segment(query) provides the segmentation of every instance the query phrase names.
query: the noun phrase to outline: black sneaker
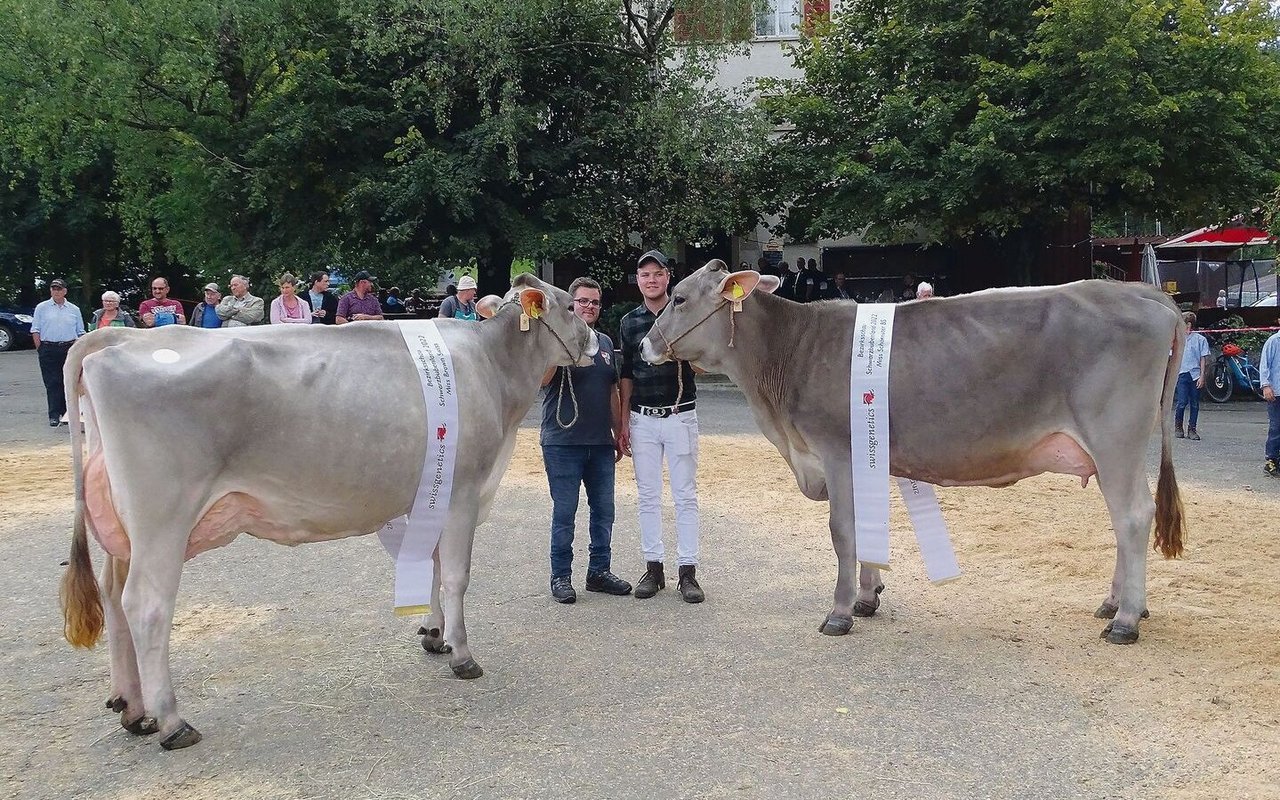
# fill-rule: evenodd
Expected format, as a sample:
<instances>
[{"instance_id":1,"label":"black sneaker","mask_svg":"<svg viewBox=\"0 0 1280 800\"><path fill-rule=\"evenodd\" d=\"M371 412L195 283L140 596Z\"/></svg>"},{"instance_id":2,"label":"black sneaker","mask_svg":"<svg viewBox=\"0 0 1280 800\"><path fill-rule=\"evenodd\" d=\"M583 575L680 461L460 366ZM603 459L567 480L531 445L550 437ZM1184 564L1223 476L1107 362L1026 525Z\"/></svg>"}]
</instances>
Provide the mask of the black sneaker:
<instances>
[{"instance_id":1,"label":"black sneaker","mask_svg":"<svg viewBox=\"0 0 1280 800\"><path fill-rule=\"evenodd\" d=\"M576 602L577 595L569 577L553 577L550 582L551 594L556 601L563 604L572 604Z\"/></svg>"},{"instance_id":2,"label":"black sneaker","mask_svg":"<svg viewBox=\"0 0 1280 800\"><path fill-rule=\"evenodd\" d=\"M629 595L632 591L632 584L607 571L596 573L589 573L586 582L586 591L599 592L613 595L622 596Z\"/></svg>"},{"instance_id":3,"label":"black sneaker","mask_svg":"<svg viewBox=\"0 0 1280 800\"><path fill-rule=\"evenodd\" d=\"M49 427L59 427L60 423L59 418L49 418Z\"/></svg>"},{"instance_id":4,"label":"black sneaker","mask_svg":"<svg viewBox=\"0 0 1280 800\"><path fill-rule=\"evenodd\" d=\"M1264 473L1271 477L1275 477L1280 476L1280 467L1274 459L1267 459L1264 466Z\"/></svg>"},{"instance_id":5,"label":"black sneaker","mask_svg":"<svg viewBox=\"0 0 1280 800\"><path fill-rule=\"evenodd\" d=\"M1201 438L1195 428L1189 428L1186 432L1186 439L1193 441L1201 441Z\"/></svg>"},{"instance_id":6,"label":"black sneaker","mask_svg":"<svg viewBox=\"0 0 1280 800\"><path fill-rule=\"evenodd\" d=\"M1185 438L1185 434L1183 429L1181 425L1177 425L1175 429L1174 437L1180 439Z\"/></svg>"}]
</instances>

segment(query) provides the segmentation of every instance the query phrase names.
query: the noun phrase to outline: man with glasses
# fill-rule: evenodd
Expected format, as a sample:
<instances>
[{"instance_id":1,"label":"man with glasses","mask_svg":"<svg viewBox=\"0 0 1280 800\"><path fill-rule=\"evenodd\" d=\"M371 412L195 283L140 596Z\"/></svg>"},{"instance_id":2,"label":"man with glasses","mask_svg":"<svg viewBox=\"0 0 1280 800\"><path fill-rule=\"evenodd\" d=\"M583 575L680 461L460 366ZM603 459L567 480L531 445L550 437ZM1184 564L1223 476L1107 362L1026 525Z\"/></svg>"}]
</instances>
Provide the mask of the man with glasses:
<instances>
[{"instance_id":1,"label":"man with glasses","mask_svg":"<svg viewBox=\"0 0 1280 800\"><path fill-rule=\"evenodd\" d=\"M63 377L63 368L69 349L79 337L85 334L84 320L78 307L66 300L67 290L66 284L61 278L50 281L50 299L41 302L35 308L30 332L37 351L38 362L46 389L49 427L55 427L68 422Z\"/></svg>"},{"instance_id":2,"label":"man with glasses","mask_svg":"<svg viewBox=\"0 0 1280 800\"><path fill-rule=\"evenodd\" d=\"M139 308L139 313L144 327L151 328L174 324L186 324L186 319L183 308L180 302L169 298L170 286L169 282L164 277L156 277L151 284L152 297L141 304Z\"/></svg>"},{"instance_id":3,"label":"man with glasses","mask_svg":"<svg viewBox=\"0 0 1280 800\"><path fill-rule=\"evenodd\" d=\"M655 249L640 256L637 267L637 284L645 302L622 318L619 332L621 340L620 401L629 414L622 415L619 450L633 458L637 487L642 546L647 569L635 588L636 598L649 598L665 587L661 505L664 456L667 464L675 510L679 593L687 603L700 603L706 598L695 576L699 557L699 522L696 489L698 442L698 423L695 409L696 391L693 368L687 362L671 361L654 367L640 357L640 346L668 302L669 274L666 257Z\"/></svg>"},{"instance_id":4,"label":"man with glasses","mask_svg":"<svg viewBox=\"0 0 1280 800\"><path fill-rule=\"evenodd\" d=\"M601 289L597 281L581 276L570 284L574 313L592 328L600 349L590 367L553 367L543 377L541 443L553 506L550 551L552 596L559 603L572 604L578 598L572 583L573 545L580 487L585 487L589 509L589 558L586 581L587 591L618 595L631 594L631 584L611 573L611 538L615 512L615 464L622 457L614 438L620 427L621 414L613 356L613 344L609 337L595 330L601 309Z\"/></svg>"}]
</instances>

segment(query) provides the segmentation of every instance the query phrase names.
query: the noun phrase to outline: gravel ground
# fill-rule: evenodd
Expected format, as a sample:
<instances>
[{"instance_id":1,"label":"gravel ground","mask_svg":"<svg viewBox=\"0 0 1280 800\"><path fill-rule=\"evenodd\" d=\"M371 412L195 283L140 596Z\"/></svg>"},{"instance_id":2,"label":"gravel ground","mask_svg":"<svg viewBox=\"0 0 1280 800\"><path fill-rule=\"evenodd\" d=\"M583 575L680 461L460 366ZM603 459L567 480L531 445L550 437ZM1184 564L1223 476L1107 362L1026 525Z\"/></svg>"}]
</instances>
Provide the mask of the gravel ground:
<instances>
[{"instance_id":1,"label":"gravel ground","mask_svg":"<svg viewBox=\"0 0 1280 800\"><path fill-rule=\"evenodd\" d=\"M703 463L704 605L688 607L671 588L648 602L583 593L575 607L553 604L546 591L547 490L527 475L504 484L491 519L477 534L467 612L470 640L487 674L471 682L453 679L444 660L423 653L412 634L418 623L390 615L390 562L372 537L286 549L247 537L188 563L179 603L171 660L181 709L206 736L200 746L164 755L154 740L130 738L102 707L108 677L105 648L76 652L63 642L56 595L70 536L70 494L35 511L0 515L0 572L9 624L0 633L0 777L10 797L483 798L633 797L1122 798L1214 796L1185 789L1200 766L1177 750L1136 740L1110 714L1108 703L1129 704L1124 692L1107 693L1119 649L1097 644L1095 621L1081 614L1075 647L1087 648L1097 673L1081 678L1097 692L1062 684L1027 648L958 607L946 608L895 585L880 615L839 640L816 633L829 604L834 568L825 529L782 539L766 520L736 514L739 498L716 494L715 474L742 474L751 465ZM1208 487L1278 493L1258 472L1266 412L1256 402L1202 407L1202 443L1177 442L1179 475ZM32 352L0 354L0 455L9 454L0 482L22 481L23 467L66 442L66 430L44 426L43 391ZM708 386L698 404L704 434L759 437L736 389ZM635 581L640 570L634 493L619 497L614 570ZM761 495L796 503L795 487L761 486ZM1106 588L1083 600L1090 610Z\"/></svg>"}]
</instances>

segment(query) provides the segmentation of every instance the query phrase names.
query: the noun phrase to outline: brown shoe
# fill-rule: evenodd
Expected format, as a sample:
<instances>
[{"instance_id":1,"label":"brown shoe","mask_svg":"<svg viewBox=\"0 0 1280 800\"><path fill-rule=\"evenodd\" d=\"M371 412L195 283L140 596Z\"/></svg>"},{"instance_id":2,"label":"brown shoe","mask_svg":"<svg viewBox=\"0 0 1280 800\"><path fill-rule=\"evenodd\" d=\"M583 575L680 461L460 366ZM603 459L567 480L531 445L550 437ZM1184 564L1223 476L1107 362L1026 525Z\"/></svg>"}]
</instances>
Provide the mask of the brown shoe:
<instances>
[{"instance_id":1,"label":"brown shoe","mask_svg":"<svg viewBox=\"0 0 1280 800\"><path fill-rule=\"evenodd\" d=\"M634 596L639 599L645 599L653 597L659 590L665 588L664 567L662 561L654 562L646 562L646 571L634 588Z\"/></svg>"},{"instance_id":2,"label":"brown shoe","mask_svg":"<svg viewBox=\"0 0 1280 800\"><path fill-rule=\"evenodd\" d=\"M705 595L696 579L696 566L692 565L679 566L679 575L678 590L686 603L702 603L705 599Z\"/></svg>"}]
</instances>

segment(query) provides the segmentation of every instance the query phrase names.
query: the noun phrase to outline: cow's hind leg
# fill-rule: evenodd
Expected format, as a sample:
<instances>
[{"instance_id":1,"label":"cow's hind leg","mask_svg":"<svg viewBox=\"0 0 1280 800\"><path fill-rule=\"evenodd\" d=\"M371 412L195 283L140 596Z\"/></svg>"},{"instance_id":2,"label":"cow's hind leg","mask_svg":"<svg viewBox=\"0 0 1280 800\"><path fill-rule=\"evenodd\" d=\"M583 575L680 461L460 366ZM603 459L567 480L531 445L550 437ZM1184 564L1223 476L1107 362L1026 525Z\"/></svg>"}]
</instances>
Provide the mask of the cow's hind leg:
<instances>
[{"instance_id":1,"label":"cow's hind leg","mask_svg":"<svg viewBox=\"0 0 1280 800\"><path fill-rule=\"evenodd\" d=\"M122 603L122 594L129 570L129 562L108 555L103 566L101 580L110 664L110 689L106 704L107 709L121 714L121 724L127 731L139 735L155 733L157 729L155 719L146 717L135 650Z\"/></svg>"},{"instance_id":2,"label":"cow's hind leg","mask_svg":"<svg viewBox=\"0 0 1280 800\"><path fill-rule=\"evenodd\" d=\"M141 535L134 536L131 569L123 590L123 608L133 637L145 709L158 723L162 748L169 750L190 746L200 741L201 735L178 715L169 664L169 647L173 615L183 562L186 536L164 537L165 528L155 527Z\"/></svg>"},{"instance_id":3,"label":"cow's hind leg","mask_svg":"<svg viewBox=\"0 0 1280 800\"><path fill-rule=\"evenodd\" d=\"M423 626L419 628L418 634L423 636L422 645L427 652L442 654L449 653L453 650L450 645L446 643L443 636L444 622L444 616L440 598L441 575L440 568L440 553L438 545L433 555L434 564L431 607L431 612Z\"/></svg>"},{"instance_id":4,"label":"cow's hind leg","mask_svg":"<svg viewBox=\"0 0 1280 800\"><path fill-rule=\"evenodd\" d=\"M452 670L457 677L467 679L479 678L484 672L473 657L468 645L465 627L463 598L469 583L474 527L474 517L462 523L447 525L439 547L440 561L440 600L443 606L444 626L444 638L452 648L450 664Z\"/></svg>"},{"instance_id":5,"label":"cow's hind leg","mask_svg":"<svg viewBox=\"0 0 1280 800\"><path fill-rule=\"evenodd\" d=\"M1117 542L1117 561L1110 594L1096 614L1103 615L1111 614L1110 607L1114 603L1113 619L1101 633L1112 644L1130 644L1138 640L1140 618L1146 615L1146 566L1147 546L1155 511L1155 505L1147 482L1143 462L1128 457L1128 451L1122 451L1125 456L1097 463L1099 484L1108 508Z\"/></svg>"},{"instance_id":6,"label":"cow's hind leg","mask_svg":"<svg viewBox=\"0 0 1280 800\"><path fill-rule=\"evenodd\" d=\"M833 548L837 559L837 573L832 610L824 620L819 629L822 634L833 636L843 636L851 630L855 613L854 600L855 556L853 506L852 499L851 464L837 459L825 463L830 508L829 525Z\"/></svg>"}]
</instances>

